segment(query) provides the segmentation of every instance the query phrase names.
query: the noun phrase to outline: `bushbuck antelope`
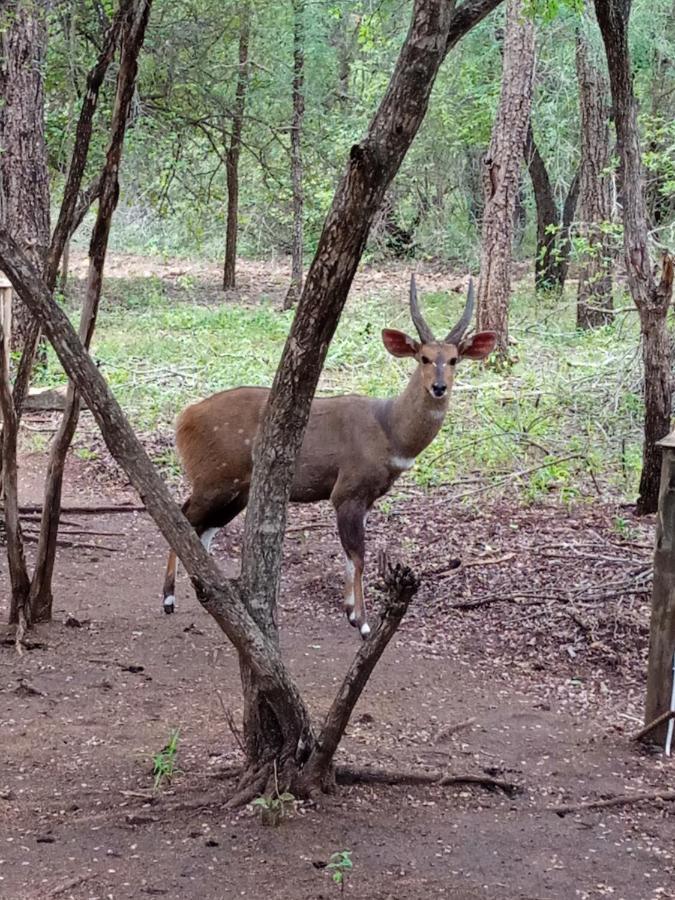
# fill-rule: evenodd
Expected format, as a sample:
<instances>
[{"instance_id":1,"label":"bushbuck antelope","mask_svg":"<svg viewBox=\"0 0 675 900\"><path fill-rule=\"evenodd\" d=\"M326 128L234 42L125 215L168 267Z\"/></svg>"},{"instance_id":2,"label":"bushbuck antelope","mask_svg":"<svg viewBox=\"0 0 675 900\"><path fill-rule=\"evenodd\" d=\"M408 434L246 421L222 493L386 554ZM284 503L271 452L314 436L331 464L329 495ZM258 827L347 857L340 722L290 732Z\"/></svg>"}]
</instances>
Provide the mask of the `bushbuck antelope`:
<instances>
[{"instance_id":1,"label":"bushbuck antelope","mask_svg":"<svg viewBox=\"0 0 675 900\"><path fill-rule=\"evenodd\" d=\"M496 336L491 331L464 337L472 317L474 299L471 281L462 317L443 340L436 340L419 309L413 275L410 290L410 310L420 341L398 330L383 329L382 342L393 357L412 357L418 363L404 391L397 398L379 399L353 395L314 399L304 439L297 460L290 501L306 503L330 499L336 511L338 531L346 559L344 610L365 639L371 631L366 618L362 579L364 566L366 518L374 502L388 492L398 477L412 466L415 459L436 437L446 415L457 362L462 358L483 359L495 348ZM246 507L252 471L252 447L264 412L269 390L261 387L240 387L218 393L184 409L177 422L176 444L193 491L182 509L208 549L216 531L234 519ZM175 606L176 555L170 551L163 593L164 612L173 613Z\"/></svg>"}]
</instances>

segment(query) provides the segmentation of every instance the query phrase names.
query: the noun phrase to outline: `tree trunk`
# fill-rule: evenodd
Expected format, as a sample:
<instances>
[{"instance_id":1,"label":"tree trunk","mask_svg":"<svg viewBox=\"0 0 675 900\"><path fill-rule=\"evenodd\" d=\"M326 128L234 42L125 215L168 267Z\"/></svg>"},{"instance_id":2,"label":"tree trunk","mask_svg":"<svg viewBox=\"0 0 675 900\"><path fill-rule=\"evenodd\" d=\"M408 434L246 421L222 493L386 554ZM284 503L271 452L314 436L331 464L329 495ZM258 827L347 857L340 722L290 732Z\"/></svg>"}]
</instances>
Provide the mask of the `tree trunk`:
<instances>
[{"instance_id":1,"label":"tree trunk","mask_svg":"<svg viewBox=\"0 0 675 900\"><path fill-rule=\"evenodd\" d=\"M0 223L9 228L40 270L45 266L50 230L50 203L44 125L44 89L43 76L47 37L44 3L27 0L9 0L3 6L0 34L0 186ZM21 349L24 345L32 317L19 299L14 306L12 341L14 348Z\"/></svg>"},{"instance_id":2,"label":"tree trunk","mask_svg":"<svg viewBox=\"0 0 675 900\"><path fill-rule=\"evenodd\" d=\"M669 254L664 254L661 280L657 283L650 255L643 172L637 123L637 107L633 89L628 38L628 27L631 8L631 0L595 0L595 8L606 51L617 140L617 148L622 170L622 186L625 264L632 297L640 316L643 347L645 413L644 428L643 463L637 509L642 514L655 512L658 504L660 455L656 443L670 431L671 407L670 343L666 323L666 318L672 295L673 263Z\"/></svg>"},{"instance_id":3,"label":"tree trunk","mask_svg":"<svg viewBox=\"0 0 675 900\"><path fill-rule=\"evenodd\" d=\"M571 247L569 233L576 207L579 187L578 173L575 174L570 184L561 215L550 180L547 168L535 141L531 125L527 129L525 154L534 194L537 214L537 248L535 260L535 291L562 293L567 275Z\"/></svg>"},{"instance_id":4,"label":"tree trunk","mask_svg":"<svg viewBox=\"0 0 675 900\"><path fill-rule=\"evenodd\" d=\"M135 88L138 58L143 42L152 0L139 0L131 9L123 27L120 63L117 78L117 89L112 118L110 139L105 165L99 186L99 208L90 243L87 286L82 308L79 333L83 346L88 349L94 332L101 292L105 259L112 218L119 196L119 171L126 128ZM33 622L50 621L52 616L52 582L61 507L62 483L67 454L76 430L80 409L80 398L72 382L69 382L65 407L60 424L52 444L45 486L45 491L34 573L29 594L30 615Z\"/></svg>"},{"instance_id":5,"label":"tree trunk","mask_svg":"<svg viewBox=\"0 0 675 900\"><path fill-rule=\"evenodd\" d=\"M497 352L502 361L508 357L508 313L514 214L531 104L535 55L534 25L531 19L525 17L523 0L507 0L501 96L489 148L484 160L483 175L485 202L481 242L481 273L478 294L478 328L497 332L498 337Z\"/></svg>"},{"instance_id":6,"label":"tree trunk","mask_svg":"<svg viewBox=\"0 0 675 900\"><path fill-rule=\"evenodd\" d=\"M87 90L84 97L77 128L74 148L58 221L51 240L44 278L49 290L54 286L59 263L67 239L74 231L100 187L100 179L95 179L86 191L80 194L80 187L86 163L99 90L116 48L122 23L131 5L132 0L123 0L116 16L108 31L100 56L87 78ZM13 415L5 418L2 431L2 470L7 474L3 480L6 522L15 521L18 527L7 527L8 556L12 589L12 599L10 609L10 622L19 622L20 630L30 624L30 611L26 586L30 581L27 570L18 518L17 476L16 469L18 429L40 332L39 322L31 317L30 327L21 358L12 395Z\"/></svg>"},{"instance_id":7,"label":"tree trunk","mask_svg":"<svg viewBox=\"0 0 675 900\"><path fill-rule=\"evenodd\" d=\"M611 187L609 131L609 89L605 78L591 58L591 49L582 31L578 29L576 44L576 63L580 103L581 154L580 170L581 174L579 223L578 230L579 236L585 239L584 256L579 275L577 306L577 327L582 328L593 328L613 321L612 298L612 238L607 229L611 219Z\"/></svg>"},{"instance_id":8,"label":"tree trunk","mask_svg":"<svg viewBox=\"0 0 675 900\"><path fill-rule=\"evenodd\" d=\"M456 14L448 0L415 0L412 23L386 94L365 138L351 149L349 162L328 216L283 354L254 451L255 465L245 529L241 579L226 581L175 504L124 417L95 364L85 352L62 309L51 300L47 288L6 231L0 228L0 265L41 322L62 363L95 416L110 451L128 475L167 540L175 548L193 583L200 601L239 651L246 694L246 746L256 753L236 801L259 794L272 759L280 761L281 785L289 784L299 797L330 782L330 763L350 713L368 677L404 613L417 583L403 570L394 570L390 579L393 595L370 639L362 645L329 712L323 733L315 739L307 709L279 654L275 615L286 508L296 455L301 442L316 384L376 211L424 117L434 79L443 58L458 39L497 5L499 0L466 1ZM265 760L266 771L260 772L260 759Z\"/></svg>"},{"instance_id":9,"label":"tree trunk","mask_svg":"<svg viewBox=\"0 0 675 900\"><path fill-rule=\"evenodd\" d=\"M289 309L296 303L302 290L303 272L303 182L302 133L304 114L304 30L305 0L293 0L294 26L294 58L292 92L293 112L291 130L291 173L293 200L293 234L291 255L292 261L291 282L283 304L284 309Z\"/></svg>"},{"instance_id":10,"label":"tree trunk","mask_svg":"<svg viewBox=\"0 0 675 900\"><path fill-rule=\"evenodd\" d=\"M249 81L249 49L251 14L250 0L242 0L240 10L239 37L239 62L230 141L226 153L227 209L226 241L223 286L223 290L232 290L236 287L235 276L238 229L239 187L239 163L243 125Z\"/></svg>"}]
</instances>

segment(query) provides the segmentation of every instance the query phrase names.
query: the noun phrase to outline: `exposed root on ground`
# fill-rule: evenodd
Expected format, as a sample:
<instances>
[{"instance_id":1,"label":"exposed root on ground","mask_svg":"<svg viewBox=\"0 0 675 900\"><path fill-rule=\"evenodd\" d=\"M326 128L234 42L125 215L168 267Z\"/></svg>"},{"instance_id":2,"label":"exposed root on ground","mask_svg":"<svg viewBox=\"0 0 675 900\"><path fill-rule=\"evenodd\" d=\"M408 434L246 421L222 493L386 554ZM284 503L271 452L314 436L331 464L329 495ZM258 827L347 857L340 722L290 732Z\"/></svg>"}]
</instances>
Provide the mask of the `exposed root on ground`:
<instances>
[{"instance_id":1,"label":"exposed root on ground","mask_svg":"<svg viewBox=\"0 0 675 900\"><path fill-rule=\"evenodd\" d=\"M472 784L484 787L490 790L500 790L512 797L523 789L515 783L495 778L487 775L442 773L438 771L428 772L420 772L409 770L378 770L365 768L339 767L336 770L336 780L338 784L360 784L413 785L433 785L444 786L466 784Z\"/></svg>"}]
</instances>

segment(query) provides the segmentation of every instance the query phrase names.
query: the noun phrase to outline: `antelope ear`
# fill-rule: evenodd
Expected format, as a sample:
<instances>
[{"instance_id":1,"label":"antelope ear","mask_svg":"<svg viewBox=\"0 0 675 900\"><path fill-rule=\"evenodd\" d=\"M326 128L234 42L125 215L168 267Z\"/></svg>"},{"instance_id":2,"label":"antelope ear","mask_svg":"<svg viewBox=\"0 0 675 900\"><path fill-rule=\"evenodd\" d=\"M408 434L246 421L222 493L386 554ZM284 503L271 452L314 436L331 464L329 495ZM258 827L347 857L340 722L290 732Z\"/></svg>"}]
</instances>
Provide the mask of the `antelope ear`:
<instances>
[{"instance_id":1,"label":"antelope ear","mask_svg":"<svg viewBox=\"0 0 675 900\"><path fill-rule=\"evenodd\" d=\"M391 329L384 329L382 332L382 339L385 347L390 354L397 357L415 356L419 351L421 345L411 337L400 331Z\"/></svg>"},{"instance_id":2,"label":"antelope ear","mask_svg":"<svg viewBox=\"0 0 675 900\"><path fill-rule=\"evenodd\" d=\"M486 358L495 348L497 341L497 335L493 332L486 331L477 333L461 342L459 349L460 357L474 359L478 360Z\"/></svg>"}]
</instances>

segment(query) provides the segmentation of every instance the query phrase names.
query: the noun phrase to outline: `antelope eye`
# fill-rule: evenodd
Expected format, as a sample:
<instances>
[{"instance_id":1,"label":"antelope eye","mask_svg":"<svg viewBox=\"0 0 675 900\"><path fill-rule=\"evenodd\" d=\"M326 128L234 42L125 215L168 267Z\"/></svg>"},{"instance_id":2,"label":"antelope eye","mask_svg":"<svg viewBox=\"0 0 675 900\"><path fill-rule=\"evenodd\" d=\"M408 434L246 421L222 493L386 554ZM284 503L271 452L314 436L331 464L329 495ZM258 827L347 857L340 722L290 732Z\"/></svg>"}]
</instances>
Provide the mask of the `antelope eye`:
<instances>
[{"instance_id":1,"label":"antelope eye","mask_svg":"<svg viewBox=\"0 0 675 900\"><path fill-rule=\"evenodd\" d=\"M424 356L421 357L421 362L426 365L431 363L431 361L428 357Z\"/></svg>"},{"instance_id":2,"label":"antelope eye","mask_svg":"<svg viewBox=\"0 0 675 900\"><path fill-rule=\"evenodd\" d=\"M455 366L457 362L457 358L452 358L447 361L447 364L451 366Z\"/></svg>"}]
</instances>

